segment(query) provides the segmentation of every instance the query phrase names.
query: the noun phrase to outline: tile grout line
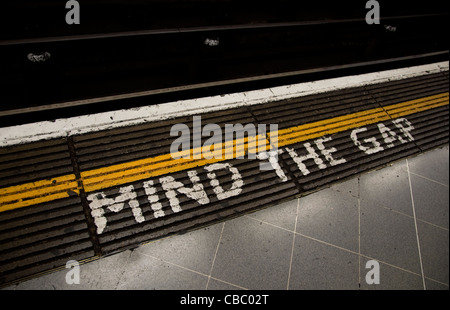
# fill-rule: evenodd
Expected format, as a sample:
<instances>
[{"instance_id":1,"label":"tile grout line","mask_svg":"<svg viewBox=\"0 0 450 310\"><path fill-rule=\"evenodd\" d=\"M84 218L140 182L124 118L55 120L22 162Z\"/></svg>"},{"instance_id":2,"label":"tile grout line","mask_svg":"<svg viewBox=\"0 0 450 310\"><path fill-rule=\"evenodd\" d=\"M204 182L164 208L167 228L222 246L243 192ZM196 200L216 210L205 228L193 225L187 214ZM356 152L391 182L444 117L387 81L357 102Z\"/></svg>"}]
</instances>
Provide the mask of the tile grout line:
<instances>
[{"instance_id":1,"label":"tile grout line","mask_svg":"<svg viewBox=\"0 0 450 310\"><path fill-rule=\"evenodd\" d=\"M421 153L410 156L404 159L409 159L422 158L425 154L433 152L438 150L442 150L446 148L444 147L448 147L448 143L445 143L435 148L429 149L431 150L426 150L424 151L420 150L420 152ZM448 188L450 187L449 184L442 183L436 180L429 178L418 173L415 173L411 171L408 172L411 174L429 181L440 185Z\"/></svg>"},{"instance_id":2,"label":"tile grout line","mask_svg":"<svg viewBox=\"0 0 450 310\"><path fill-rule=\"evenodd\" d=\"M300 203L300 198L297 198L296 216L295 217L294 230L292 244L290 261L289 266L288 276L286 290L289 290L290 282L290 277L291 273L292 265L294 250L296 234L296 228L297 224L299 207Z\"/></svg>"},{"instance_id":3,"label":"tile grout line","mask_svg":"<svg viewBox=\"0 0 450 310\"><path fill-rule=\"evenodd\" d=\"M137 255L140 255L154 259L154 260L162 262L190 272L203 276L207 277L209 283L209 278L215 279L216 280L239 288L243 290L247 290L249 289L238 285L212 276L183 266L177 264L155 256L139 252L137 252Z\"/></svg>"},{"instance_id":4,"label":"tile grout line","mask_svg":"<svg viewBox=\"0 0 450 310\"><path fill-rule=\"evenodd\" d=\"M211 277L211 276L215 262L217 255L220 244L222 237L225 225L226 222L223 222L221 231L220 235L215 252L212 263L208 276L208 279L205 288L206 291L208 288Z\"/></svg>"},{"instance_id":5,"label":"tile grout line","mask_svg":"<svg viewBox=\"0 0 450 310\"><path fill-rule=\"evenodd\" d=\"M432 179L426 177L416 173L410 172L410 174L424 179L437 184L445 187L449 188L449 185L442 183Z\"/></svg>"},{"instance_id":6,"label":"tile grout line","mask_svg":"<svg viewBox=\"0 0 450 310\"><path fill-rule=\"evenodd\" d=\"M419 218L416 220L426 224L430 225L436 228L441 229L448 232L449 230L449 229L442 226L440 226L436 224L429 222ZM395 210L387 207L383 207L383 209L385 209L391 212L404 216L409 218L414 219L414 216L412 216L408 214L404 213L400 211Z\"/></svg>"},{"instance_id":7,"label":"tile grout line","mask_svg":"<svg viewBox=\"0 0 450 310\"><path fill-rule=\"evenodd\" d=\"M243 290L249 290L249 289L238 285L230 282L228 282L224 280L210 276L210 278L214 279L215 280L229 285L232 286L236 287ZM208 281L209 283L209 278Z\"/></svg>"},{"instance_id":8,"label":"tile grout line","mask_svg":"<svg viewBox=\"0 0 450 310\"><path fill-rule=\"evenodd\" d=\"M447 283L442 282L438 280L431 278L427 277L425 278L433 282L438 283L442 285L447 287L447 289L449 288L449 284Z\"/></svg>"},{"instance_id":9,"label":"tile grout line","mask_svg":"<svg viewBox=\"0 0 450 310\"><path fill-rule=\"evenodd\" d=\"M184 270L194 273L199 275L208 277L208 275L196 270L185 267L180 265L173 262L171 262L156 256L140 252L137 252L137 255L144 256L160 262L171 265Z\"/></svg>"},{"instance_id":10,"label":"tile grout line","mask_svg":"<svg viewBox=\"0 0 450 310\"><path fill-rule=\"evenodd\" d=\"M423 286L424 290L426 290L426 286L422 260L420 244L418 233L417 220L415 211L415 207L413 193L411 179L409 167L408 159L406 159L406 164L408 175L408 179L409 183L411 200L413 215L414 222L416 234L417 245L418 249L419 259L421 271Z\"/></svg>"},{"instance_id":11,"label":"tile grout line","mask_svg":"<svg viewBox=\"0 0 450 310\"><path fill-rule=\"evenodd\" d=\"M419 274L413 271L400 267L378 259L378 258L373 257L363 254L360 255L360 256L370 260L375 260L380 263L384 264L393 268L406 272L410 274L417 275L415 276L421 277L421 274ZM438 281L431 278L428 279L435 281L435 282Z\"/></svg>"},{"instance_id":12,"label":"tile grout line","mask_svg":"<svg viewBox=\"0 0 450 310\"><path fill-rule=\"evenodd\" d=\"M130 251L129 257L128 255L126 262L126 265L121 268L123 268L119 275L117 277L117 281L115 285L113 290L119 290L118 288L121 282L122 278L126 271L128 264L129 260L131 257L134 251Z\"/></svg>"},{"instance_id":13,"label":"tile grout line","mask_svg":"<svg viewBox=\"0 0 450 310\"><path fill-rule=\"evenodd\" d=\"M405 269L401 267L394 265L367 255L365 254L360 253L338 246L325 241L306 235L275 225L268 222L253 218L253 217L246 215L249 218L255 221L261 222L263 223L271 226L294 234L326 245L357 255L359 255L363 258L371 259L375 259L379 262L385 264L389 266L418 276L422 276L419 274L410 270ZM434 281L436 281L435 279L429 278L430 279Z\"/></svg>"}]
</instances>

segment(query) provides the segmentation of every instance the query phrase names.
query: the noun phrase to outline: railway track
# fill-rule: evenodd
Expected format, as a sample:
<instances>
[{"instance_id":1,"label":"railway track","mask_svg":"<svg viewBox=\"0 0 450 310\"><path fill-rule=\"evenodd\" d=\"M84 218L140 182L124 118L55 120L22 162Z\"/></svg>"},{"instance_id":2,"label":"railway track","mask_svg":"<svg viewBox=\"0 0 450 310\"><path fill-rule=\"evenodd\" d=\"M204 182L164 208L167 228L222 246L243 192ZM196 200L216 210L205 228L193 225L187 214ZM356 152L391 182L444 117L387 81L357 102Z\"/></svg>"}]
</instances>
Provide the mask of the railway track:
<instances>
[{"instance_id":1,"label":"railway track","mask_svg":"<svg viewBox=\"0 0 450 310\"><path fill-rule=\"evenodd\" d=\"M291 83L353 72L365 72L448 59L448 42L442 38L447 30L448 12L438 4L431 3L426 9L412 6L402 10L396 6L383 5L382 22L378 25L368 25L365 20L366 9L352 0L338 9L337 4L320 6L311 4L299 8L291 1L282 1L276 9L268 2L239 4L235 1L176 1L165 3L157 1L136 1L124 6L117 2L108 5L107 14L100 14L107 4L101 1L82 4L83 20L79 25L64 25L64 19L57 21L56 17L66 12L50 0L41 8L23 1L9 5L9 15L3 21L9 32L0 37L0 62L2 68L0 78L0 118L5 125L64 117L121 108L128 108L171 100L255 88L268 87L287 82Z\"/></svg>"}]
</instances>

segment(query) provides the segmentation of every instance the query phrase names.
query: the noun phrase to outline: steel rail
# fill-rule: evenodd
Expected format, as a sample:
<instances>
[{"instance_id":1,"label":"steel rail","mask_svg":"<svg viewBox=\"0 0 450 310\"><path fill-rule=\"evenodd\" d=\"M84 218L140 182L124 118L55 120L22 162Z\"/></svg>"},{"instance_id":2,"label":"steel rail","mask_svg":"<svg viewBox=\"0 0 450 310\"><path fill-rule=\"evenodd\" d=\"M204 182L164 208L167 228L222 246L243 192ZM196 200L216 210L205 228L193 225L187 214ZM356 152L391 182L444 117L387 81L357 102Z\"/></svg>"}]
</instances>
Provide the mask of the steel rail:
<instances>
[{"instance_id":1,"label":"steel rail","mask_svg":"<svg viewBox=\"0 0 450 310\"><path fill-rule=\"evenodd\" d=\"M52 104L0 111L0 117L18 115L28 113L38 112L87 105L104 102L142 97L151 95L164 94L210 87L229 85L241 83L259 81L287 77L345 69L348 69L373 65L379 65L383 64L416 59L443 55L449 53L449 50L392 58L339 65L308 69L264 75L241 78L193 84L135 92L85 99L61 102Z\"/></svg>"},{"instance_id":2,"label":"steel rail","mask_svg":"<svg viewBox=\"0 0 450 310\"><path fill-rule=\"evenodd\" d=\"M7 46L25 44L45 43L71 41L83 40L102 39L122 37L129 37L151 35L176 34L186 33L207 32L238 30L245 30L271 28L294 27L317 25L336 24L359 22L365 22L365 18L352 18L354 19L328 20L322 20L306 21L259 24L224 25L204 27L174 28L146 30L118 32L105 33L63 36L47 37L23 39L0 40L0 46ZM412 15L385 17L383 17L383 20L392 20L418 18L445 16L449 13L435 13L433 14Z\"/></svg>"}]
</instances>

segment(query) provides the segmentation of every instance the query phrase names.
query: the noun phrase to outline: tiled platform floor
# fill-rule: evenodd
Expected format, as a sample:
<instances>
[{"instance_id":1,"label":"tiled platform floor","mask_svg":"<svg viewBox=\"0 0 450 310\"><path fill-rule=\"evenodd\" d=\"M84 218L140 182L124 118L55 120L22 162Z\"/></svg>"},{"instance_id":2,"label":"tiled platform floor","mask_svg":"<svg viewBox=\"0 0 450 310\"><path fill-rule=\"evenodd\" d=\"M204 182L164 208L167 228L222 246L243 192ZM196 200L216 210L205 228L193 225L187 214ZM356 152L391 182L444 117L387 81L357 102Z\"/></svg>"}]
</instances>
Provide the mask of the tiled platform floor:
<instances>
[{"instance_id":1,"label":"tiled platform floor","mask_svg":"<svg viewBox=\"0 0 450 310\"><path fill-rule=\"evenodd\" d=\"M361 289L412 289L423 290L449 289L449 147L447 145L417 156L399 161L388 167L367 173L307 196L280 205L184 234L160 240L108 257L82 265L80 284L67 285L65 278L68 270L59 271L6 288L8 289L183 289L190 290L219 289L275 289L280 290L315 289L319 290L338 289L356 290ZM366 274L373 269L366 269L366 262L375 259L379 264L380 284L366 284Z\"/></svg>"}]
</instances>

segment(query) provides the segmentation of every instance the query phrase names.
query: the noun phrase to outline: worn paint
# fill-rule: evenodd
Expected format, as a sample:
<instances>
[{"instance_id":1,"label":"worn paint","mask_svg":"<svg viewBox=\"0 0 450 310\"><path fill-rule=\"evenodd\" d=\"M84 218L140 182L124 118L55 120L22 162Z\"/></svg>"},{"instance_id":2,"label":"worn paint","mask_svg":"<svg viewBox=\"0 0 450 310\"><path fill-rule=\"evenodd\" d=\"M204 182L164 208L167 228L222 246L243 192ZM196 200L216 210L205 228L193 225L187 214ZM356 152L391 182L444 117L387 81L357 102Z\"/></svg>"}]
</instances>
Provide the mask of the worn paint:
<instances>
[{"instance_id":1,"label":"worn paint","mask_svg":"<svg viewBox=\"0 0 450 310\"><path fill-rule=\"evenodd\" d=\"M120 187L118 191L103 191L94 193L87 196L91 210L91 215L97 228L97 235L102 234L107 226L107 219L106 214L108 210L117 213L123 210L126 205L130 207L137 223L141 223L145 221L140 204L137 199L137 194L132 184L128 186ZM173 213L177 213L182 211L178 197L178 195L182 194L195 201L200 205L208 204L210 200L204 189L196 170L188 170L187 174L193 187L189 187L170 176L160 177L159 181L164 191L164 195L169 201ZM206 171L212 187L217 199L222 200L241 194L244 183L238 169L227 163L217 163L203 167ZM160 218L167 215L162 209L162 205L159 201L160 199L156 192L153 179L143 182L143 186L149 202L153 211L154 218ZM225 170L231 173L232 186L225 190L221 185L214 171Z\"/></svg>"},{"instance_id":2,"label":"worn paint","mask_svg":"<svg viewBox=\"0 0 450 310\"><path fill-rule=\"evenodd\" d=\"M207 204L211 201L212 197L208 197L198 175L200 170L205 171L216 198L221 200L240 195L243 191L245 183L238 168L234 167L229 163L215 163L186 172L192 186L183 184L171 176L160 177L159 182L162 186L165 196L169 201L173 213L183 212L177 195L182 194L196 202L199 206ZM276 157L274 153L281 154L287 153L294 162L302 176L306 176L311 173L306 164L307 161L312 162L321 170L327 169L348 162L344 157L336 158L331 155L339 150L335 147L327 147L324 143L329 143L333 140L331 136L325 136L310 142L303 143L297 151L290 147L285 147L275 152L266 152L259 154L259 160L268 160ZM414 128L408 120L404 118L382 123L374 124L383 138L380 142L375 136L359 141L358 134L368 131L366 127L358 128L351 131L348 141L353 141L354 146L367 155L373 154L395 146L394 142L402 144L414 141L411 132ZM107 210L118 212L122 211L125 201L132 209L135 220L138 224L144 221L141 208L136 199L136 195L133 191L133 186L120 187L119 194L113 193L111 199L104 191L89 195L91 214L94 219L98 234L102 234L107 225L107 220L105 214ZM150 204L155 218L163 217L167 215L162 209L160 198L156 193L153 179L143 183ZM226 191L220 184L220 180L215 173L219 170L228 172L231 176L232 183ZM273 167L278 165L278 173L275 169L279 182L287 182L287 177L277 163L272 163ZM399 134L395 133L393 128L398 128Z\"/></svg>"}]
</instances>

